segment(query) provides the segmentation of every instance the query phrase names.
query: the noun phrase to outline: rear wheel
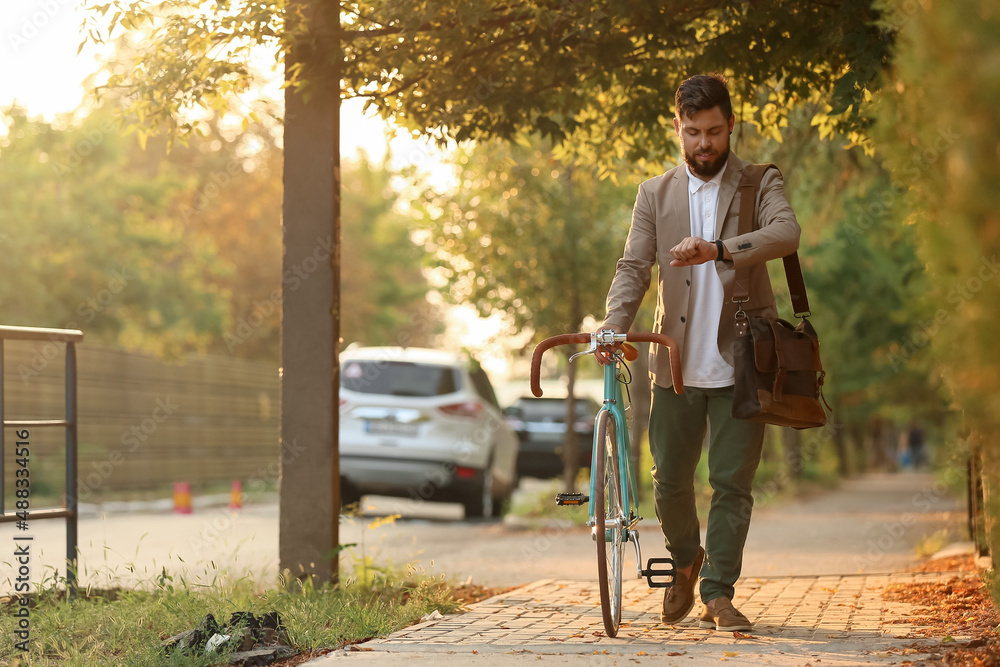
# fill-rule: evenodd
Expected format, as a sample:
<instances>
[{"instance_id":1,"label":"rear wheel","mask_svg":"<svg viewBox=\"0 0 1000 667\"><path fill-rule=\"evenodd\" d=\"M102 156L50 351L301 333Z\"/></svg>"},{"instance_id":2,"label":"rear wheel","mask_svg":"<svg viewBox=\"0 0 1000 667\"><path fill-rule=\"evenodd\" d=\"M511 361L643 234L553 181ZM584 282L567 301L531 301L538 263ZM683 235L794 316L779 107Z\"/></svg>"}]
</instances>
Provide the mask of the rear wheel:
<instances>
[{"instance_id":1,"label":"rear wheel","mask_svg":"<svg viewBox=\"0 0 1000 667\"><path fill-rule=\"evenodd\" d=\"M608 410L600 412L595 442L596 452L595 468L592 472L595 480L594 508L595 520L595 531L598 555L598 580L604 626L608 636L615 637L620 626L621 610L622 575L625 545L624 538L625 519L621 497L620 475L618 466L615 424Z\"/></svg>"}]
</instances>

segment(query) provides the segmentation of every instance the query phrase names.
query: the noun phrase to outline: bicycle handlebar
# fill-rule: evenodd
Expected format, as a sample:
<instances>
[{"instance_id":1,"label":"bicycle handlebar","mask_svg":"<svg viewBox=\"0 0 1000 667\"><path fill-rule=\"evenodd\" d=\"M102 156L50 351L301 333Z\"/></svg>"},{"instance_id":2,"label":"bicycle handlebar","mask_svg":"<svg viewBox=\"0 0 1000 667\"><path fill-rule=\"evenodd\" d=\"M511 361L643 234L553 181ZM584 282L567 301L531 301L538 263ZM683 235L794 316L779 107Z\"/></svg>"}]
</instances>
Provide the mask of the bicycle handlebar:
<instances>
[{"instance_id":1,"label":"bicycle handlebar","mask_svg":"<svg viewBox=\"0 0 1000 667\"><path fill-rule=\"evenodd\" d=\"M570 344L587 344L595 340L591 333L576 333L559 335L545 339L536 346L532 356L530 381L532 394L536 397L541 397L543 393L540 384L540 372L542 356L548 349L556 346ZM675 341L667 335L649 332L629 332L625 338L625 342L644 342L655 343L667 347L668 351L673 387L676 394L683 394L684 390L679 349Z\"/></svg>"}]
</instances>

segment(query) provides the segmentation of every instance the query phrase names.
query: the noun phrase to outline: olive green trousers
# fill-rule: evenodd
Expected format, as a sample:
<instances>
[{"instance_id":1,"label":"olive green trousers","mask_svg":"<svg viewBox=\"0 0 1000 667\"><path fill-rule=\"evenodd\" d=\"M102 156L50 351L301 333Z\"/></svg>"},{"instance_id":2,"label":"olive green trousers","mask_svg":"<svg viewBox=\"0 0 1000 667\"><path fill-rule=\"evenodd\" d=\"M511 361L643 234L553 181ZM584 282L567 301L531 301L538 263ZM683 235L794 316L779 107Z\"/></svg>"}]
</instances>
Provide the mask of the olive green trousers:
<instances>
[{"instance_id":1,"label":"olive green trousers","mask_svg":"<svg viewBox=\"0 0 1000 667\"><path fill-rule=\"evenodd\" d=\"M700 458L707 428L709 435L708 460L709 480L713 493L707 521L706 557L701 570L700 596L704 602L720 597L733 598L734 586L741 573L743 551L748 531L753 503L752 484L761 456L764 424L732 418L733 386L703 389L686 386L683 396L654 384L649 425L649 440L653 463L652 474L656 513L669 551L678 567L689 567L694 561L700 545L700 530L695 501L694 475Z\"/></svg>"}]
</instances>

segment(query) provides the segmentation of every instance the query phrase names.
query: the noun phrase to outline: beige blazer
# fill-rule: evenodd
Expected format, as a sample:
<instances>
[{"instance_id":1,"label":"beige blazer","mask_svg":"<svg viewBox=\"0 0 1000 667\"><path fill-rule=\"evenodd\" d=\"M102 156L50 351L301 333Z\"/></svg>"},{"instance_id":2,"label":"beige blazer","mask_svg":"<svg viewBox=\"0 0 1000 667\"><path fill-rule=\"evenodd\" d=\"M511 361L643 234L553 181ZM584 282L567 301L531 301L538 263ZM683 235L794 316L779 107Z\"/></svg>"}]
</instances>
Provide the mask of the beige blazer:
<instances>
[{"instance_id":1,"label":"beige blazer","mask_svg":"<svg viewBox=\"0 0 1000 667\"><path fill-rule=\"evenodd\" d=\"M688 172L683 164L641 184L636 198L630 231L607 298L606 324L617 324L627 331L631 328L644 295L650 286L652 265L658 264L658 299L653 330L670 336L683 348L689 336L706 334L698 331L698 323L688 322L690 294L691 267L670 267L670 249L691 235L688 199ZM772 291L766 268L766 261L783 257L797 250L801 230L784 194L783 180L777 169L769 169L764 176L757 194L758 229L742 236L737 235L740 198L737 188L746 163L731 152L721 183L716 220L722 221L720 237L733 259L714 262L726 293L717 335L720 353L728 363L733 364L734 318L737 308L731 299L736 267L750 267L750 298L744 308L748 314L777 315ZM668 352L654 344L650 352L650 374L655 384L672 388Z\"/></svg>"}]
</instances>

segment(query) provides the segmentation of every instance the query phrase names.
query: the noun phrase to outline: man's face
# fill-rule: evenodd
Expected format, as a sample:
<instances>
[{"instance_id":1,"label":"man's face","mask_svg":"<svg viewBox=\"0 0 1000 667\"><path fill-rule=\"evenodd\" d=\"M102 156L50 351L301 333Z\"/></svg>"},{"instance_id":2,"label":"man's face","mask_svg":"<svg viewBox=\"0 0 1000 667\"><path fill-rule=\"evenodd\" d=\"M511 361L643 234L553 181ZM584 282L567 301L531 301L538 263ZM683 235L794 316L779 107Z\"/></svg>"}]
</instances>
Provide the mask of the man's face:
<instances>
[{"instance_id":1,"label":"man's face","mask_svg":"<svg viewBox=\"0 0 1000 667\"><path fill-rule=\"evenodd\" d=\"M716 107L696 112L692 117L674 118L674 128L681 141L683 158L694 174L703 180L709 180L721 170L726 161L730 151L730 135L734 127L735 117L725 118L720 107Z\"/></svg>"}]
</instances>

